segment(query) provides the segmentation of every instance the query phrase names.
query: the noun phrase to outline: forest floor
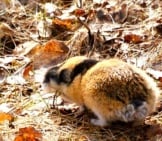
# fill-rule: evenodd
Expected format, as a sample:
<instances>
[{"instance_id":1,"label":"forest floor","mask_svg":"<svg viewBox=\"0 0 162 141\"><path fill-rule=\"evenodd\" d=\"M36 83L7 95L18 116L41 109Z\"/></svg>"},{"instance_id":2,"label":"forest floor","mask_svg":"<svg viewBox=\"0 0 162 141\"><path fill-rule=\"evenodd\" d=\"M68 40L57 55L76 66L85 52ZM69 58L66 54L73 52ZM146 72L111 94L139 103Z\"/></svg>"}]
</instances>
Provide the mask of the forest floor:
<instances>
[{"instance_id":1,"label":"forest floor","mask_svg":"<svg viewBox=\"0 0 162 141\"><path fill-rule=\"evenodd\" d=\"M110 126L106 127L97 127L90 124L90 117L94 115L87 110L83 115L76 117L77 107L70 105L63 104L62 100L58 97L54 97L54 94L44 92L41 86L44 74L48 67L60 63L68 57L78 55L85 55L90 57L99 59L116 57L120 58L141 68L147 72L150 76L154 78L158 86L162 91L162 1L158 0L101 0L89 0L85 1L79 0L55 0L51 1L43 0L1 0L0 3L0 141L162 141L162 96L160 97L156 112L146 118L145 123L136 127L132 127L130 123L127 124L119 122L114 123Z\"/></svg>"}]
</instances>

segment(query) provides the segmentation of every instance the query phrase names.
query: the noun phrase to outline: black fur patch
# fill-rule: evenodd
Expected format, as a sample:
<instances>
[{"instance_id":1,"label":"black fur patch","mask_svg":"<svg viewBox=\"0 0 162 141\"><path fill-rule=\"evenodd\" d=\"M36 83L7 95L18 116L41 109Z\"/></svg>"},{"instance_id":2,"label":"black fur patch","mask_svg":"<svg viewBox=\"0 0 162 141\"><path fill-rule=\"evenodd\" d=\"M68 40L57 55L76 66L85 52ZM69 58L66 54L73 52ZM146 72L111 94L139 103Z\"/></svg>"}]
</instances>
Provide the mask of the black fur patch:
<instances>
[{"instance_id":1,"label":"black fur patch","mask_svg":"<svg viewBox=\"0 0 162 141\"><path fill-rule=\"evenodd\" d=\"M72 71L73 72L69 72L69 70L67 69L65 69L60 72L60 77L59 75L60 81L60 82L67 83L65 84L70 84L74 79L77 75L82 74L83 74L89 69L97 63L99 61L92 59L89 59L85 60L77 65L75 67Z\"/></svg>"},{"instance_id":2,"label":"black fur patch","mask_svg":"<svg viewBox=\"0 0 162 141\"><path fill-rule=\"evenodd\" d=\"M63 83L70 83L71 81L71 73L68 69L65 69L61 70L61 71L59 75L59 81Z\"/></svg>"},{"instance_id":3,"label":"black fur patch","mask_svg":"<svg viewBox=\"0 0 162 141\"><path fill-rule=\"evenodd\" d=\"M43 83L49 83L51 79L57 82L58 83L59 83L59 79L57 71L58 71L59 67L55 66L55 67L50 68L46 74L45 75Z\"/></svg>"}]
</instances>

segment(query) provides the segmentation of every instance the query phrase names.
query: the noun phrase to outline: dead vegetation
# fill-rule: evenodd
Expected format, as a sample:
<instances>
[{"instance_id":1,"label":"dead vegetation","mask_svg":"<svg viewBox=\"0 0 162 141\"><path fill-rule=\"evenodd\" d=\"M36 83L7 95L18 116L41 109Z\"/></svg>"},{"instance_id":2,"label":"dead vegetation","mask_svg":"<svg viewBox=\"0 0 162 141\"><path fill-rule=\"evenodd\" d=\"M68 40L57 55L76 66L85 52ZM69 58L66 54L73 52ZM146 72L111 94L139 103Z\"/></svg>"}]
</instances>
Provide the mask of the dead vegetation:
<instances>
[{"instance_id":1,"label":"dead vegetation","mask_svg":"<svg viewBox=\"0 0 162 141\"><path fill-rule=\"evenodd\" d=\"M90 124L89 117L93 115L88 111L82 115L75 117L77 111L77 107L67 105L63 105L62 101L58 97L53 105L53 94L48 94L43 91L40 85L43 78L43 73L47 67L61 62L69 56L80 55L85 55L100 59L105 58L118 57L126 61L134 64L144 69L154 78L162 89L162 2L159 0L112 0L108 1L104 0L89 0L85 1L59 0L48 1L44 0L1 0L0 3L0 141L83 141L158 141L162 140L162 106L160 102L157 108L157 112L147 118L144 125L132 128L131 124L115 123L111 126L106 128L96 127Z\"/></svg>"}]
</instances>

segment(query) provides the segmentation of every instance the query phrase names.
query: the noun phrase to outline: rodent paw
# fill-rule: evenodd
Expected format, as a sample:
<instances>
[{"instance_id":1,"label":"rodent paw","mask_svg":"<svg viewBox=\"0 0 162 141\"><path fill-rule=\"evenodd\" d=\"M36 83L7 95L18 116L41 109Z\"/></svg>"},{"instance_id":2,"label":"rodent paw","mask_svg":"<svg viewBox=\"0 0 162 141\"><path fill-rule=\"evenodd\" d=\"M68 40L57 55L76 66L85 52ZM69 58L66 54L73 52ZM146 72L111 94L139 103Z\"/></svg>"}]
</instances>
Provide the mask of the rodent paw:
<instances>
[{"instance_id":1,"label":"rodent paw","mask_svg":"<svg viewBox=\"0 0 162 141\"><path fill-rule=\"evenodd\" d=\"M134 106L131 104L127 105L121 112L120 115L121 117L124 122L129 122L134 120L134 116L135 112Z\"/></svg>"},{"instance_id":2,"label":"rodent paw","mask_svg":"<svg viewBox=\"0 0 162 141\"><path fill-rule=\"evenodd\" d=\"M136 107L132 104L129 104L125 107L123 109L120 113L119 116L120 114L121 119L125 122L129 122L138 120L142 120L146 117L148 113L148 109L147 108L148 106L146 102L143 102L140 106Z\"/></svg>"},{"instance_id":3,"label":"rodent paw","mask_svg":"<svg viewBox=\"0 0 162 141\"><path fill-rule=\"evenodd\" d=\"M142 102L144 103L139 107L138 108L135 115L136 119L140 120L145 118L148 114L148 107L147 109L148 106L146 102Z\"/></svg>"}]
</instances>

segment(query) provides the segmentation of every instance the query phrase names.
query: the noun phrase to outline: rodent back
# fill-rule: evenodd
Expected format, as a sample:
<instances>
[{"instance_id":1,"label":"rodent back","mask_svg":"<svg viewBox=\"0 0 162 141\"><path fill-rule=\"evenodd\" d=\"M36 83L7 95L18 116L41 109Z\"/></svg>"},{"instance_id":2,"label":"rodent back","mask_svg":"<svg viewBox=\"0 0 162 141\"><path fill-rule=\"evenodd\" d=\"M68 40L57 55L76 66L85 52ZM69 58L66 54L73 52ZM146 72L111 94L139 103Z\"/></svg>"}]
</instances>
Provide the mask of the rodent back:
<instances>
[{"instance_id":1,"label":"rodent back","mask_svg":"<svg viewBox=\"0 0 162 141\"><path fill-rule=\"evenodd\" d=\"M132 66L126 63L116 59L109 59L111 60L102 61L98 63L87 72L84 77L83 84L85 88L85 91L91 91L93 90L96 95L98 95L102 92L104 92L107 97L107 98L119 101L124 104L127 104L135 100L147 101L147 100L152 94L148 88L147 85L148 81L147 83L145 79L140 73L140 71L136 72Z\"/></svg>"}]
</instances>

